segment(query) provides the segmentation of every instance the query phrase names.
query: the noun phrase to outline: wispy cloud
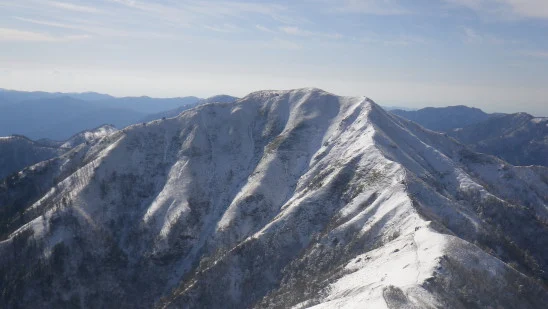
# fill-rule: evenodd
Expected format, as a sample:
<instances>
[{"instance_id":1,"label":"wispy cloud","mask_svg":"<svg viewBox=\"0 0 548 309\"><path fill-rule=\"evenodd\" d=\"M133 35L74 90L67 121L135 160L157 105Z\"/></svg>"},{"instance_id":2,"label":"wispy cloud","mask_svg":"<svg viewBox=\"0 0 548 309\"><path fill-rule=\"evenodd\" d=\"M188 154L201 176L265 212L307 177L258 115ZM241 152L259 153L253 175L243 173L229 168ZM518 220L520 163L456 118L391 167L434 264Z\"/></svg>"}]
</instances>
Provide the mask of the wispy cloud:
<instances>
[{"instance_id":1,"label":"wispy cloud","mask_svg":"<svg viewBox=\"0 0 548 309\"><path fill-rule=\"evenodd\" d=\"M485 15L501 19L512 19L535 18L542 18L540 19L548 18L548 1L544 0L443 0L447 3L455 7L464 7Z\"/></svg>"},{"instance_id":2,"label":"wispy cloud","mask_svg":"<svg viewBox=\"0 0 548 309\"><path fill-rule=\"evenodd\" d=\"M373 15L382 15L386 16L391 15L398 15L413 14L412 11L404 7L397 0L315 0L315 2L327 3L331 5L331 7L340 12Z\"/></svg>"},{"instance_id":3,"label":"wispy cloud","mask_svg":"<svg viewBox=\"0 0 548 309\"><path fill-rule=\"evenodd\" d=\"M55 1L44 1L47 5L61 9L79 12L88 13L98 13L102 11L98 9L97 8L88 6L78 5L72 3Z\"/></svg>"},{"instance_id":4,"label":"wispy cloud","mask_svg":"<svg viewBox=\"0 0 548 309\"><path fill-rule=\"evenodd\" d=\"M110 2L146 12L150 14L154 14L168 16L175 16L180 19L195 20L200 19L205 16L214 17L234 17L241 18L250 14L258 14L270 16L274 19L283 19L283 14L287 9L286 7L278 4L257 3L251 2L227 1L214 1L202 0L200 1L192 0L177 2L168 2L163 4L133 0L109 0Z\"/></svg>"},{"instance_id":5,"label":"wispy cloud","mask_svg":"<svg viewBox=\"0 0 548 309\"><path fill-rule=\"evenodd\" d=\"M484 37L477 33L474 29L466 27L464 27L463 30L465 38L465 42L470 43L480 43L484 41Z\"/></svg>"},{"instance_id":6,"label":"wispy cloud","mask_svg":"<svg viewBox=\"0 0 548 309\"><path fill-rule=\"evenodd\" d=\"M285 33L290 35L301 36L312 36L313 34L312 32L305 30L298 28L300 27L296 27L292 26L293 27L286 26L288 27L280 27L280 30Z\"/></svg>"},{"instance_id":7,"label":"wispy cloud","mask_svg":"<svg viewBox=\"0 0 548 309\"><path fill-rule=\"evenodd\" d=\"M80 30L80 27L74 25L63 23L56 22L52 21L39 20L28 18L20 17L16 16L15 19L21 21L38 25L61 28L68 29L76 29Z\"/></svg>"},{"instance_id":8,"label":"wispy cloud","mask_svg":"<svg viewBox=\"0 0 548 309\"><path fill-rule=\"evenodd\" d=\"M65 23L54 21L42 20L20 17L13 17L17 20L33 24L66 29L77 30L101 37L116 37L139 38L161 38L170 39L177 38L177 36L169 33L161 33L149 31L131 31L118 29L95 25L72 23Z\"/></svg>"},{"instance_id":9,"label":"wispy cloud","mask_svg":"<svg viewBox=\"0 0 548 309\"><path fill-rule=\"evenodd\" d=\"M23 30L7 28L0 28L0 41L9 41L38 42L62 42L79 40L91 38L91 35L77 35L57 36L53 36L47 33L35 32Z\"/></svg>"},{"instance_id":10,"label":"wispy cloud","mask_svg":"<svg viewBox=\"0 0 548 309\"><path fill-rule=\"evenodd\" d=\"M255 28L261 31L269 33L275 33L277 32L269 28L258 24L258 25L255 26Z\"/></svg>"},{"instance_id":11,"label":"wispy cloud","mask_svg":"<svg viewBox=\"0 0 548 309\"><path fill-rule=\"evenodd\" d=\"M276 38L271 41L269 41L263 44L264 47L276 49L291 50L289 51L301 50L303 47L299 44L295 42L287 40Z\"/></svg>"},{"instance_id":12,"label":"wispy cloud","mask_svg":"<svg viewBox=\"0 0 548 309\"><path fill-rule=\"evenodd\" d=\"M408 46L428 43L428 40L420 36L406 35L392 36L380 35L376 33L369 33L368 35L363 37L357 38L353 38L353 40L359 42L369 44L374 44L376 45L381 44L387 46Z\"/></svg>"},{"instance_id":13,"label":"wispy cloud","mask_svg":"<svg viewBox=\"0 0 548 309\"><path fill-rule=\"evenodd\" d=\"M316 32L302 29L298 27L294 26L284 26L279 28L280 31L288 35L306 37L319 37L333 39L337 39L342 38L342 35L335 33L328 33Z\"/></svg>"},{"instance_id":14,"label":"wispy cloud","mask_svg":"<svg viewBox=\"0 0 548 309\"><path fill-rule=\"evenodd\" d=\"M491 34L481 33L474 29L469 27L462 27L463 33L463 42L470 44L482 44L486 43L491 44L497 44L516 43L516 40L506 40Z\"/></svg>"},{"instance_id":15,"label":"wispy cloud","mask_svg":"<svg viewBox=\"0 0 548 309\"><path fill-rule=\"evenodd\" d=\"M234 25L232 24L224 23L226 24L218 25L209 25L203 26L207 29L215 32L226 33L236 33L242 31L242 28Z\"/></svg>"}]
</instances>

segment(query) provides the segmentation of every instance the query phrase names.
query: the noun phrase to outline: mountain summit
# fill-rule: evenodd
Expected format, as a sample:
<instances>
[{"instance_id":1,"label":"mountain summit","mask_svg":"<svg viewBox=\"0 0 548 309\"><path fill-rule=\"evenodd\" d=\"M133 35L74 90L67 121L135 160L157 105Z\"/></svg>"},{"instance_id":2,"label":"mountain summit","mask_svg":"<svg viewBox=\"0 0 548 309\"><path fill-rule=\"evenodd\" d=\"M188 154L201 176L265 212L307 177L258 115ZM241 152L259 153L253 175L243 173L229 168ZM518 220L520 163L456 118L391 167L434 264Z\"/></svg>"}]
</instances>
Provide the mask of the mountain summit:
<instances>
[{"instance_id":1,"label":"mountain summit","mask_svg":"<svg viewBox=\"0 0 548 309\"><path fill-rule=\"evenodd\" d=\"M476 153L443 134L433 132L388 113L367 97L339 97L316 88L285 91L257 91L233 103L206 104L183 112L178 117L134 125L108 135L57 160L51 160L25 170L3 185L11 188L0 192L0 201L9 201L21 183L43 182L45 173L72 166L71 172L57 172L51 188L42 196L22 202L1 228L0 235L8 235L0 244L0 305L4 308L28 307L54 308L72 306L89 308L363 308L543 308L548 301L547 277L548 245L548 169L540 167L515 167L494 157Z\"/></svg>"}]
</instances>

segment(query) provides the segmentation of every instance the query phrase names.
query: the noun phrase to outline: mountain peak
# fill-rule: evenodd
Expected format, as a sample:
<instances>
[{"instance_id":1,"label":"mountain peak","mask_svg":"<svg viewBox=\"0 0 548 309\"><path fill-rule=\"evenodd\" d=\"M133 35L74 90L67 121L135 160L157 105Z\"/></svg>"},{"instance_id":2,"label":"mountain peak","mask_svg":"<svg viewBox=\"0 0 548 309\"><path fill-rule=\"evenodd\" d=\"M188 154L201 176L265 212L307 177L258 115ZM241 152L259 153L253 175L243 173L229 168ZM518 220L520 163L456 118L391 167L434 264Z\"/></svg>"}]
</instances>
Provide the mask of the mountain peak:
<instances>
[{"instance_id":1,"label":"mountain peak","mask_svg":"<svg viewBox=\"0 0 548 309\"><path fill-rule=\"evenodd\" d=\"M78 145L84 143L91 143L95 141L105 137L119 130L114 126L110 124L106 124L89 130L85 130L74 135L66 141L59 147L64 148L69 148L67 149L73 148Z\"/></svg>"},{"instance_id":2,"label":"mountain peak","mask_svg":"<svg viewBox=\"0 0 548 309\"><path fill-rule=\"evenodd\" d=\"M451 139L389 114L367 97L341 97L313 88L281 91L271 90L253 93L232 104L206 104L182 113L177 117L134 126L104 137L101 141L29 171L24 180L28 184L60 166L72 166L63 173L53 173L59 181L44 196L23 206L13 206L13 196L28 200L23 189L10 188L0 192L8 202L0 210L8 212L0 234L10 236L0 243L1 278L24 284L6 286L7 303L28 307L53 307L76 295L90 307L113 307L204 308L304 308L361 307L468 307L471 298L477 307L497 306L541 308L548 297L548 292L534 279L547 280L538 269L546 269L548 250L546 196L548 171L541 168L514 167L494 158L473 152Z\"/></svg>"},{"instance_id":3,"label":"mountain peak","mask_svg":"<svg viewBox=\"0 0 548 309\"><path fill-rule=\"evenodd\" d=\"M286 90L262 90L251 93L245 97L273 97L283 95L308 95L319 94L330 95L335 96L335 95L323 90L318 88L309 87L307 88L301 88Z\"/></svg>"}]
</instances>

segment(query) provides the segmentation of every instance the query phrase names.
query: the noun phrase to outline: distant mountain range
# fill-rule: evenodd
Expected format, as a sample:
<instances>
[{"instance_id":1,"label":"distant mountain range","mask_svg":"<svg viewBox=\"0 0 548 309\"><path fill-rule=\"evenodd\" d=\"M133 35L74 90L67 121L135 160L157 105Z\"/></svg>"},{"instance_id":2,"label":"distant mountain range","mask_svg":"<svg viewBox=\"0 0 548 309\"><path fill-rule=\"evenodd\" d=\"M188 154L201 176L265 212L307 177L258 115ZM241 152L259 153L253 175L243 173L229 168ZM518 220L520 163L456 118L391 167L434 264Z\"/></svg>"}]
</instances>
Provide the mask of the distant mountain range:
<instances>
[{"instance_id":1,"label":"distant mountain range","mask_svg":"<svg viewBox=\"0 0 548 309\"><path fill-rule=\"evenodd\" d=\"M499 157L514 165L539 165L548 166L548 117L535 117L526 113L504 114L500 113L488 114L479 109L462 106L452 106L443 108L426 108L415 111L392 110L391 113L415 122L431 130L443 132L467 145L476 151L494 155Z\"/></svg>"},{"instance_id":2,"label":"distant mountain range","mask_svg":"<svg viewBox=\"0 0 548 309\"><path fill-rule=\"evenodd\" d=\"M176 98L124 97L118 98L108 95L91 92L83 93L63 93L29 92L6 90L0 90L0 136L6 136L15 134L27 136L32 139L48 138L55 140L64 140L76 133L86 129L93 128L105 123L110 123L120 128L139 122L149 115L171 110L186 106L196 106L202 99L193 96Z\"/></svg>"},{"instance_id":3,"label":"distant mountain range","mask_svg":"<svg viewBox=\"0 0 548 309\"><path fill-rule=\"evenodd\" d=\"M515 113L517 114L499 115L493 116L486 120L478 123L449 131L448 134L469 146L476 151L495 155L515 165L541 165L548 166L548 118L534 117L525 113Z\"/></svg>"},{"instance_id":4,"label":"distant mountain range","mask_svg":"<svg viewBox=\"0 0 548 309\"><path fill-rule=\"evenodd\" d=\"M239 99L233 96L225 95L218 95L206 99L202 99L197 102L187 104L174 109L169 110L149 115L141 119L141 122L147 122L159 119L176 117L177 116L184 111L197 106L201 104L214 103L232 103Z\"/></svg>"},{"instance_id":5,"label":"distant mountain range","mask_svg":"<svg viewBox=\"0 0 548 309\"><path fill-rule=\"evenodd\" d=\"M477 123L488 119L490 115L477 108L473 108L461 105L439 108L429 107L413 111L397 109L389 111L392 113L420 124L426 128L437 131L447 131L456 128L460 128L468 125Z\"/></svg>"}]
</instances>

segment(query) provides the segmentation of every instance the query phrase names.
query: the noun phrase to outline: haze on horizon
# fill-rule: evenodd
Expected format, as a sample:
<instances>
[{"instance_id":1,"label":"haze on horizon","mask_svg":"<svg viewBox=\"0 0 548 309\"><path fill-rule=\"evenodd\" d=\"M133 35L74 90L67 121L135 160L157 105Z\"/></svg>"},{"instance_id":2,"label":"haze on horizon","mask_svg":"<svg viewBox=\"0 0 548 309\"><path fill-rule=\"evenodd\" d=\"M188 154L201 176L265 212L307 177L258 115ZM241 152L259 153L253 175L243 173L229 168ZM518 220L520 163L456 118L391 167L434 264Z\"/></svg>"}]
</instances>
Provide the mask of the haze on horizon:
<instances>
[{"instance_id":1,"label":"haze on horizon","mask_svg":"<svg viewBox=\"0 0 548 309\"><path fill-rule=\"evenodd\" d=\"M342 95L367 95L380 104L410 107L441 106L461 104L478 107L488 112L527 112L539 116L548 116L548 2L544 0L335 0L267 1L187 0L181 1L97 0L16 1L0 0L0 88L68 92L94 91L119 96L140 96L168 97L192 95L205 97L221 93L240 96L256 90L317 87Z\"/></svg>"}]
</instances>

